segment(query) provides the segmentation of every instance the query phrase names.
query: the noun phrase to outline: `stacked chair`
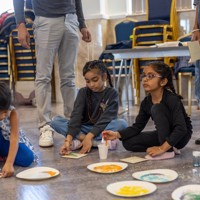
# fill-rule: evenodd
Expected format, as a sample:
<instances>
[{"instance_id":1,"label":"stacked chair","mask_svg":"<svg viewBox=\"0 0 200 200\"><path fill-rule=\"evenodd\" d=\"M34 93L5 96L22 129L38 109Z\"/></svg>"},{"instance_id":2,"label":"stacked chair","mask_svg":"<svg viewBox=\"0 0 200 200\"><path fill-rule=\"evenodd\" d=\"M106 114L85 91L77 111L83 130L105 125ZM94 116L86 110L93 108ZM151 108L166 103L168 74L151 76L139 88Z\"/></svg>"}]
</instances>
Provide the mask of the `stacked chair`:
<instances>
[{"instance_id":1,"label":"stacked chair","mask_svg":"<svg viewBox=\"0 0 200 200\"><path fill-rule=\"evenodd\" d=\"M16 103L21 104L31 104L35 102L31 102L35 96L34 91L30 92L29 98L24 98L23 95L15 91L15 86L17 81L35 81L36 73L36 59L35 42L34 38L32 25L35 18L34 11L33 13L32 7L31 0L27 0L26 3L25 17L26 19L26 27L30 35L30 49L24 49L18 41L18 31L16 25L15 17L14 13L5 12L7 15L4 20L1 24L0 31L0 80L6 80L10 81L10 86L13 92L13 96ZM54 101L56 100L55 89L55 79L53 71L52 82L52 100Z\"/></svg>"},{"instance_id":2,"label":"stacked chair","mask_svg":"<svg viewBox=\"0 0 200 200\"><path fill-rule=\"evenodd\" d=\"M17 81L33 81L35 80L36 70L36 62L35 47L35 43L33 34L32 23L29 23L25 25L30 35L30 49L26 49L22 47L18 40L18 30L16 29L16 25L12 25L10 28L11 30L9 40L9 44L12 67L13 77L13 90L15 91L14 97L15 103L20 104L30 105L34 104L35 92L31 91L29 96L28 98L24 98L22 94L17 92L15 90L15 86Z\"/></svg>"},{"instance_id":3,"label":"stacked chair","mask_svg":"<svg viewBox=\"0 0 200 200\"><path fill-rule=\"evenodd\" d=\"M18 81L34 81L35 79L36 64L35 49L35 45L32 27L32 24L27 24L27 29L30 35L30 49L26 49L22 47L20 43L18 42L18 38L17 36L18 32L15 26L14 26L11 28L12 30L10 34L10 38L9 43L11 51L12 64L12 68L14 72L14 78L15 82Z\"/></svg>"},{"instance_id":4,"label":"stacked chair","mask_svg":"<svg viewBox=\"0 0 200 200\"><path fill-rule=\"evenodd\" d=\"M7 43L3 37L0 37L0 80L3 81L10 81L11 76L10 69L10 65L9 52L8 48Z\"/></svg>"},{"instance_id":5,"label":"stacked chair","mask_svg":"<svg viewBox=\"0 0 200 200\"><path fill-rule=\"evenodd\" d=\"M147 12L147 21L142 21L136 22L135 27L133 31L133 36L132 47L134 48L138 46L149 46L171 41L177 41L178 27L176 11L176 0L146 0L147 9L146 14ZM134 87L136 92L135 97L135 104L140 104L140 74L143 68L149 61L153 61L158 60L163 61L171 66L172 66L171 61L173 64L174 58L144 58L140 59L134 59Z\"/></svg>"},{"instance_id":6,"label":"stacked chair","mask_svg":"<svg viewBox=\"0 0 200 200\"><path fill-rule=\"evenodd\" d=\"M33 36L32 24L35 16L32 10L26 8L25 12L25 16L27 24L27 27L31 36L31 49L29 50L23 48L18 41L17 35L18 35L16 27L15 14L12 12L7 11L2 14L3 18L1 18L0 35L0 80L5 80L9 81L11 90L12 89L14 101L16 96L15 85L16 81L28 80L33 81L35 80L35 66L36 62L35 55L35 46ZM21 98L23 96L20 94Z\"/></svg>"}]
</instances>

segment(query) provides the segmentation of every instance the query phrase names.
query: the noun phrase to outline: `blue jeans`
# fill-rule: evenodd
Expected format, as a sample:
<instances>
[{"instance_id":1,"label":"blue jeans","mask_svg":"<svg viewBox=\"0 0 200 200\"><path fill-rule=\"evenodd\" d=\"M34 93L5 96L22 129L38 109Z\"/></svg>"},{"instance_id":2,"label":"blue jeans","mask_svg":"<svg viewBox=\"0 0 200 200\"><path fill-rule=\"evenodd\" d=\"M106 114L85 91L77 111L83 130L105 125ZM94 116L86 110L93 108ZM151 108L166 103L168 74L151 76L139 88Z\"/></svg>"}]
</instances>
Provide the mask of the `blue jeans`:
<instances>
[{"instance_id":1,"label":"blue jeans","mask_svg":"<svg viewBox=\"0 0 200 200\"><path fill-rule=\"evenodd\" d=\"M199 108L200 106L200 60L197 60L195 66L195 95Z\"/></svg>"},{"instance_id":2,"label":"blue jeans","mask_svg":"<svg viewBox=\"0 0 200 200\"><path fill-rule=\"evenodd\" d=\"M18 151L16 155L16 157L14 163L16 165L24 167L28 167L33 161L34 159L34 155L32 151L23 143L19 143ZM10 141L4 139L2 135L1 130L0 131L0 156L3 157L7 157L9 152Z\"/></svg>"},{"instance_id":3,"label":"blue jeans","mask_svg":"<svg viewBox=\"0 0 200 200\"><path fill-rule=\"evenodd\" d=\"M66 119L60 116L57 116L53 118L53 119L49 124L55 131L61 134L66 137L66 135L68 130L69 120ZM112 120L106 127L105 130L119 131L124 129L129 126L128 125L127 122L123 119L114 119L116 120ZM78 138L81 133L86 134L91 131L91 129L94 127L91 125L82 125L81 128L80 133L75 137ZM97 140L101 140L102 136L100 133L98 136L93 139Z\"/></svg>"}]
</instances>

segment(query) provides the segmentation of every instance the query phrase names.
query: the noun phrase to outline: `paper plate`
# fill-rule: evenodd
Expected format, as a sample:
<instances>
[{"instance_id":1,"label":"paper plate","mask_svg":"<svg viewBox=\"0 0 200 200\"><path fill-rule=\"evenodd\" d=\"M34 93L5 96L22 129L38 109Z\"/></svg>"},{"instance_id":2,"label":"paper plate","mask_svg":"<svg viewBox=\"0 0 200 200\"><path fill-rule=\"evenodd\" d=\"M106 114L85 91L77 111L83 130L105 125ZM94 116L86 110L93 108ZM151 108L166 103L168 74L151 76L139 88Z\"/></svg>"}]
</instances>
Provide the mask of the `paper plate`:
<instances>
[{"instance_id":1,"label":"paper plate","mask_svg":"<svg viewBox=\"0 0 200 200\"><path fill-rule=\"evenodd\" d=\"M200 198L200 185L186 185L181 187L180 187L173 191L172 195L172 199L175 200L199 200Z\"/></svg>"},{"instance_id":2,"label":"paper plate","mask_svg":"<svg viewBox=\"0 0 200 200\"><path fill-rule=\"evenodd\" d=\"M120 162L102 162L98 163L95 163L87 166L88 169L94 172L101 173L114 173L124 170L126 167L127 169L128 164Z\"/></svg>"},{"instance_id":3,"label":"paper plate","mask_svg":"<svg viewBox=\"0 0 200 200\"><path fill-rule=\"evenodd\" d=\"M110 184L107 187L107 191L114 195L122 197L138 197L150 194L154 192L157 188L155 184L143 181L121 181L123 182L118 182Z\"/></svg>"},{"instance_id":4,"label":"paper plate","mask_svg":"<svg viewBox=\"0 0 200 200\"><path fill-rule=\"evenodd\" d=\"M21 179L30 180L42 180L51 178L56 176L59 175L59 171L53 168L47 167L33 167L35 168L31 168L23 171L17 174L16 177Z\"/></svg>"},{"instance_id":5,"label":"paper plate","mask_svg":"<svg viewBox=\"0 0 200 200\"><path fill-rule=\"evenodd\" d=\"M132 174L133 177L139 180L155 183L163 183L170 182L176 179L178 176L177 172L173 170L167 169L155 169L153 170L148 170L144 171L136 172Z\"/></svg>"}]
</instances>

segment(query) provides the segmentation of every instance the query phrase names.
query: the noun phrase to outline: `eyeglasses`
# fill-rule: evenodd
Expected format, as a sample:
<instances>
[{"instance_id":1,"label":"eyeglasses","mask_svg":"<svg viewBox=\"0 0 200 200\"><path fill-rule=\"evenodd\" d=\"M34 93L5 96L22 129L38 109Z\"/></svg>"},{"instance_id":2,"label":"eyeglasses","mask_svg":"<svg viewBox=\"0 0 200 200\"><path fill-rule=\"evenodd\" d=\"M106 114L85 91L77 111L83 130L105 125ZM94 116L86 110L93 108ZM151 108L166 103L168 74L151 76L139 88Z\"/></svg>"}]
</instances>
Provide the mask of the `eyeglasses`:
<instances>
[{"instance_id":1,"label":"eyeglasses","mask_svg":"<svg viewBox=\"0 0 200 200\"><path fill-rule=\"evenodd\" d=\"M146 78L147 80L151 80L156 77L161 78L163 77L155 74L141 74L141 79Z\"/></svg>"}]
</instances>

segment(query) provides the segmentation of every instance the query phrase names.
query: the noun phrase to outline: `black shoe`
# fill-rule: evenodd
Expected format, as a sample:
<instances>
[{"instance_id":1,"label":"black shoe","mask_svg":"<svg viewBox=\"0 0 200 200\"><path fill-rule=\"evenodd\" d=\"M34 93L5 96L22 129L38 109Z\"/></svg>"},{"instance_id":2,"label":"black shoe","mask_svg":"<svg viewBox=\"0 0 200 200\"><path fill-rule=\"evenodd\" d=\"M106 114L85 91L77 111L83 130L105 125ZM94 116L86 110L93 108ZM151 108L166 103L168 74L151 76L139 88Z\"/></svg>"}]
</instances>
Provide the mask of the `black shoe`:
<instances>
[{"instance_id":1,"label":"black shoe","mask_svg":"<svg viewBox=\"0 0 200 200\"><path fill-rule=\"evenodd\" d=\"M200 137L199 139L195 140L195 144L196 144L200 145Z\"/></svg>"}]
</instances>

